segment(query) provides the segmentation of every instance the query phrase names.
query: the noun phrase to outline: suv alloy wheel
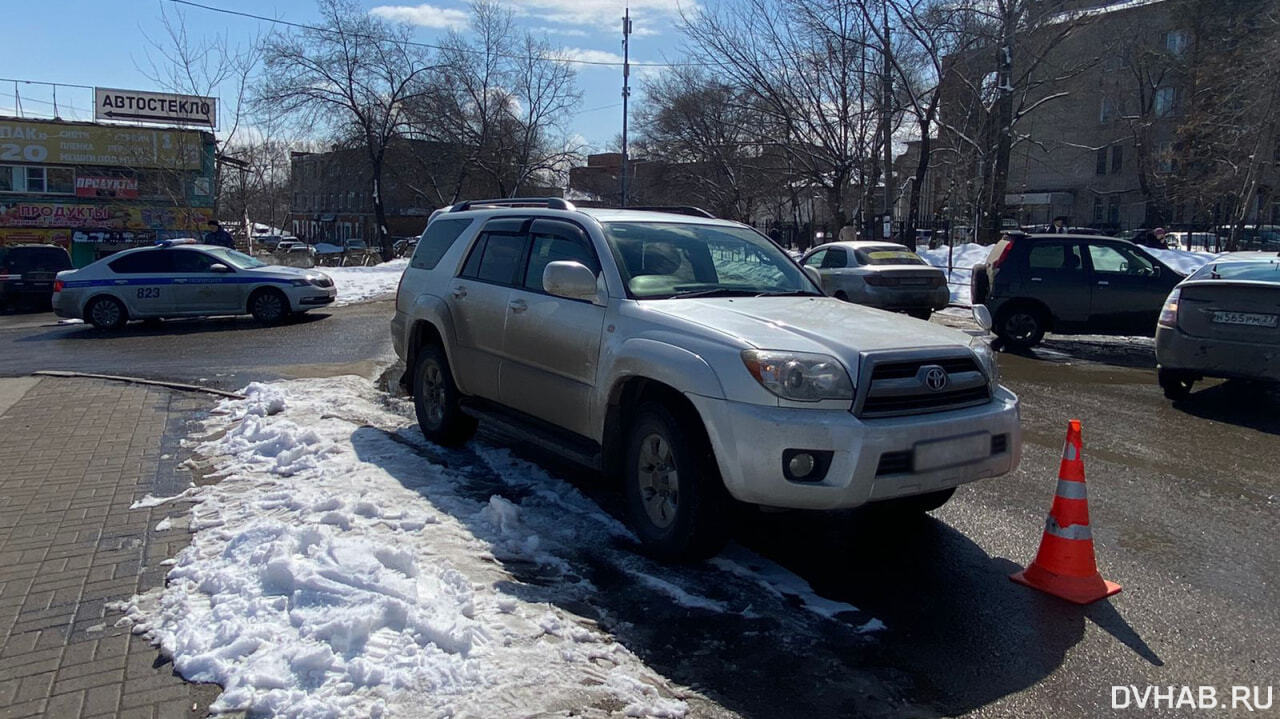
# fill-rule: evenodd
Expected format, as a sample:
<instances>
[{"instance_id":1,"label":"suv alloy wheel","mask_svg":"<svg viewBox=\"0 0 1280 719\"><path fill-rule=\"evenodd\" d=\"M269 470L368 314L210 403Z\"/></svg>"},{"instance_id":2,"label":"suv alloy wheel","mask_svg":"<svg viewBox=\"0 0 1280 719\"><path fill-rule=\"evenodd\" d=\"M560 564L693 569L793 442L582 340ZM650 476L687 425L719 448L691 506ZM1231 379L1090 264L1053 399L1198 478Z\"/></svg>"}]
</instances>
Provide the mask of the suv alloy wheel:
<instances>
[{"instance_id":1,"label":"suv alloy wheel","mask_svg":"<svg viewBox=\"0 0 1280 719\"><path fill-rule=\"evenodd\" d=\"M459 392L453 380L445 353L439 345L432 344L422 348L419 352L413 378L413 395L415 410L421 432L427 440L443 446L458 446L466 442L474 434L478 421L462 412L459 403Z\"/></svg>"},{"instance_id":2,"label":"suv alloy wheel","mask_svg":"<svg viewBox=\"0 0 1280 719\"><path fill-rule=\"evenodd\" d=\"M646 546L661 559L696 561L715 555L728 540L730 500L710 454L698 439L702 433L686 426L662 404L649 402L639 408L628 433L624 471L625 492L631 523Z\"/></svg>"}]
</instances>

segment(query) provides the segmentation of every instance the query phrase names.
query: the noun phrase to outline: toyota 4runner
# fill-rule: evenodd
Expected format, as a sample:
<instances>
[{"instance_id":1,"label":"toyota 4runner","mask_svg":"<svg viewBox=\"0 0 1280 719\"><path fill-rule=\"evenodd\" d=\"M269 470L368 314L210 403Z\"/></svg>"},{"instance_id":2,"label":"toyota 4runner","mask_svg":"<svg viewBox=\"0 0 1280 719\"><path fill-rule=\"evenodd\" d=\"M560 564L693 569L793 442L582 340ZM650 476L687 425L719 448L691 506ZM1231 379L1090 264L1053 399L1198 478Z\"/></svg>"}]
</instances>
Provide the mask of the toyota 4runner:
<instances>
[{"instance_id":1,"label":"toyota 4runner","mask_svg":"<svg viewBox=\"0 0 1280 719\"><path fill-rule=\"evenodd\" d=\"M930 511L946 502L959 484L1011 472L1020 458L1019 400L997 382L997 362L984 341L946 327L825 297L818 283L770 240L746 225L693 214L577 208L560 198L468 201L433 213L402 279L391 324L394 348L408 368L402 381L413 397L421 430L429 440L446 446L466 442L480 419L622 480L631 524L648 549L661 557L690 560L715 554L726 540L732 502L797 509L849 508L873 502L913 511Z\"/></svg>"}]
</instances>

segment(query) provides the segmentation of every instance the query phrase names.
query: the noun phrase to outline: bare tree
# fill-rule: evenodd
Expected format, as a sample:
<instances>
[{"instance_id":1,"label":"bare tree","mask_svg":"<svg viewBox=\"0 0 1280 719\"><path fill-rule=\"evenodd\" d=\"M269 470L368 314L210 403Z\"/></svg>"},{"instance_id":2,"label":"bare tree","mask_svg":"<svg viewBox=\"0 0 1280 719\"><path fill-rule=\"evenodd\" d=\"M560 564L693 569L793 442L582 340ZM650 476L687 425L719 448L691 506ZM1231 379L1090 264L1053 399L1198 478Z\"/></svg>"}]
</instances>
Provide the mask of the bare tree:
<instances>
[{"instance_id":1,"label":"bare tree","mask_svg":"<svg viewBox=\"0 0 1280 719\"><path fill-rule=\"evenodd\" d=\"M222 114L221 142L225 145L233 143L247 113L246 99L251 80L261 61L261 38L255 35L236 42L229 32L211 33L195 36L189 30L184 12L167 10L161 4L161 33L154 37L143 33L147 43L139 69L155 85L173 93L203 96L217 96ZM187 204L187 193L182 178L175 175L160 183L161 187L167 188L173 203L178 206ZM223 199L223 164L219 153L215 158L214 209L216 215Z\"/></svg>"},{"instance_id":2,"label":"bare tree","mask_svg":"<svg viewBox=\"0 0 1280 719\"><path fill-rule=\"evenodd\" d=\"M475 187L477 176L499 196L513 195L553 173L578 154L578 149L569 139L566 123L580 98L575 72L558 51L529 33L518 32L509 9L488 0L473 2L470 33L452 32L444 42L431 82L430 90L412 103L409 137L433 143L417 147L432 154L442 151L463 156L463 161L444 168L429 159L420 162L424 170L432 169L422 185L443 204L460 199L465 187ZM442 180L441 173L452 179L450 188Z\"/></svg>"},{"instance_id":3,"label":"bare tree","mask_svg":"<svg viewBox=\"0 0 1280 719\"><path fill-rule=\"evenodd\" d=\"M264 45L265 70L255 98L259 107L274 107L311 131L326 131L334 137L346 138L363 149L368 157L372 198L379 243L385 256L391 251L382 185L387 148L403 127L406 103L422 95L429 67L423 53L409 41L408 27L391 24L369 14L350 0L319 0L321 25L269 38Z\"/></svg>"},{"instance_id":4,"label":"bare tree","mask_svg":"<svg viewBox=\"0 0 1280 719\"><path fill-rule=\"evenodd\" d=\"M872 188L880 174L879 144L881 140L878 83L868 83L868 71L875 75L873 46L877 39L859 3L846 0L746 0L742 2L711 4L683 17L682 27L692 41L691 52L695 58L716 65L716 74L732 85L748 91L776 134L774 139L785 148L796 173L807 186L821 190L834 227L848 225L854 214L850 199L854 188Z\"/></svg>"},{"instance_id":5,"label":"bare tree","mask_svg":"<svg viewBox=\"0 0 1280 719\"><path fill-rule=\"evenodd\" d=\"M1181 99L1173 92L1173 113L1180 117L1176 146L1164 161L1175 182L1175 199L1212 212L1215 219L1231 227L1227 250L1239 249L1247 224L1259 224L1258 209L1272 199L1280 157L1280 10L1274 4L1239 0L1222 0L1216 4L1194 3L1184 4L1184 25L1195 30L1191 38Z\"/></svg>"},{"instance_id":6,"label":"bare tree","mask_svg":"<svg viewBox=\"0 0 1280 719\"><path fill-rule=\"evenodd\" d=\"M1005 196L1008 188L1010 159L1014 146L1032 139L1018 127L1035 112L1069 95L1062 85L1096 61L1093 57L1081 58L1055 51L1093 17L1086 12L1063 12L1037 0L964 0L950 4L948 10L960 25L960 31L972 35L974 47L943 59L950 86L943 88L945 106L940 121L955 154L953 176L962 177L971 172L977 174L970 196L978 238L992 243L1000 231L1006 211Z\"/></svg>"},{"instance_id":7,"label":"bare tree","mask_svg":"<svg viewBox=\"0 0 1280 719\"><path fill-rule=\"evenodd\" d=\"M757 100L749 91L718 81L707 69L683 65L645 82L645 101L637 115L637 154L662 163L661 182L665 191L662 204L698 204L722 216L749 221L755 206L784 193L785 162L780 159L784 150L765 136L767 117L755 107Z\"/></svg>"}]
</instances>

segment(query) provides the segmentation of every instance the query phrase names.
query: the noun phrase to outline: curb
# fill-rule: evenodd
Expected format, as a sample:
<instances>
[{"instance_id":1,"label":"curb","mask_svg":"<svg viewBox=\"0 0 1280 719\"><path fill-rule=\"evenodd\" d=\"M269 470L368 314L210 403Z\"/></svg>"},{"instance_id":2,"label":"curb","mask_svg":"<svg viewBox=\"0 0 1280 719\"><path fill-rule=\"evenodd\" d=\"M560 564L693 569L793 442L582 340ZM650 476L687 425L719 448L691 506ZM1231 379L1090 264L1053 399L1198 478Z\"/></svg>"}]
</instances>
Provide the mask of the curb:
<instances>
[{"instance_id":1,"label":"curb","mask_svg":"<svg viewBox=\"0 0 1280 719\"><path fill-rule=\"evenodd\" d=\"M161 387L182 391L205 393L232 399L246 399L245 395L228 391L191 384L126 376L56 370L41 370L30 373L34 376L41 376L71 378L85 378L106 380Z\"/></svg>"}]
</instances>

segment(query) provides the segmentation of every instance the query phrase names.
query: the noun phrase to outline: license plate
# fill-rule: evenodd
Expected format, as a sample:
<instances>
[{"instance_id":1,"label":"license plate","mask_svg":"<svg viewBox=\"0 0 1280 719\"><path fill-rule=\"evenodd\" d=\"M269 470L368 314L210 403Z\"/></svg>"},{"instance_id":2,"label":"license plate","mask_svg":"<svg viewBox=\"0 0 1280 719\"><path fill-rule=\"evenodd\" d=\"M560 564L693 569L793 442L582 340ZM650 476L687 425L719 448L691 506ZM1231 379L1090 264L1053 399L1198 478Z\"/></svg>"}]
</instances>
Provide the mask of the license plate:
<instances>
[{"instance_id":1,"label":"license plate","mask_svg":"<svg viewBox=\"0 0 1280 719\"><path fill-rule=\"evenodd\" d=\"M913 471L920 472L968 463L988 457L991 451L991 435L987 432L980 432L960 437L916 443L914 447Z\"/></svg>"},{"instance_id":2,"label":"license plate","mask_svg":"<svg viewBox=\"0 0 1280 719\"><path fill-rule=\"evenodd\" d=\"M927 278L906 278L900 280L900 283L905 286L926 286L930 284L931 280Z\"/></svg>"},{"instance_id":3,"label":"license plate","mask_svg":"<svg viewBox=\"0 0 1280 719\"><path fill-rule=\"evenodd\" d=\"M1220 324L1228 324L1263 327L1273 328L1277 327L1278 315L1259 313L1253 313L1222 311L1213 311L1212 322Z\"/></svg>"}]
</instances>

